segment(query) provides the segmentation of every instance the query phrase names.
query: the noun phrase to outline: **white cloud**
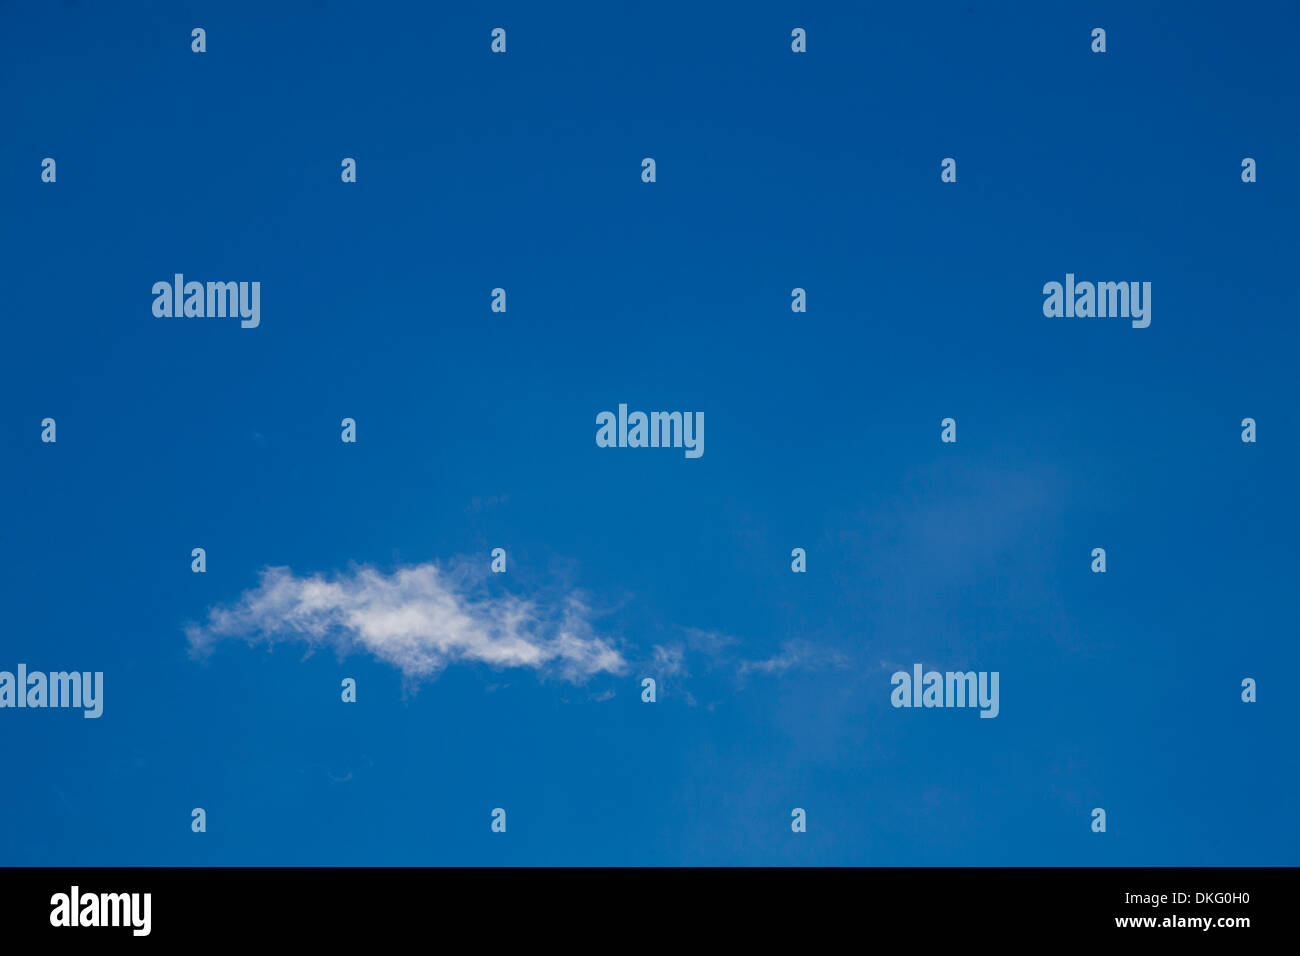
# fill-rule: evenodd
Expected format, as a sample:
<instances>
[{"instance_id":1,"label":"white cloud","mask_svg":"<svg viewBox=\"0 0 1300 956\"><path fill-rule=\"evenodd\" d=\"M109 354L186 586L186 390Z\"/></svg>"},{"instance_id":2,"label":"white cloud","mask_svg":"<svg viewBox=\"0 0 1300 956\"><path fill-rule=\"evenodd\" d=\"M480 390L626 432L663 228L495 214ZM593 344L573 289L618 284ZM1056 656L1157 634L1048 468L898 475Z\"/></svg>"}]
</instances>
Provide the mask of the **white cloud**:
<instances>
[{"instance_id":1,"label":"white cloud","mask_svg":"<svg viewBox=\"0 0 1300 956\"><path fill-rule=\"evenodd\" d=\"M690 646L694 649L715 657L723 655L729 647L739 644L740 640L731 635L722 632L690 627L684 629Z\"/></svg>"},{"instance_id":2,"label":"white cloud","mask_svg":"<svg viewBox=\"0 0 1300 956\"><path fill-rule=\"evenodd\" d=\"M784 645L778 654L765 660L744 660L738 664L738 673L742 676L752 672L771 674L778 674L797 669L818 669L827 668L842 669L849 666L848 658L836 651L802 642L791 642Z\"/></svg>"},{"instance_id":3,"label":"white cloud","mask_svg":"<svg viewBox=\"0 0 1300 956\"><path fill-rule=\"evenodd\" d=\"M690 676L685 667L685 657L684 650L679 643L667 646L656 645L652 646L652 661L657 673L663 677Z\"/></svg>"},{"instance_id":4,"label":"white cloud","mask_svg":"<svg viewBox=\"0 0 1300 956\"><path fill-rule=\"evenodd\" d=\"M242 638L251 643L306 642L309 646L332 646L341 653L364 650L416 680L433 676L455 662L479 662L502 668L523 666L577 683L601 672L619 674L627 663L612 642L593 633L589 610L576 592L560 595L551 609L544 611L532 602L509 595L489 597L464 570L447 570L428 563L398 569L390 575L365 566L327 579L320 574L301 578L284 566L264 569L258 586L246 592L232 605L210 609L206 624L186 627L192 653L200 654L222 638Z\"/></svg>"}]
</instances>

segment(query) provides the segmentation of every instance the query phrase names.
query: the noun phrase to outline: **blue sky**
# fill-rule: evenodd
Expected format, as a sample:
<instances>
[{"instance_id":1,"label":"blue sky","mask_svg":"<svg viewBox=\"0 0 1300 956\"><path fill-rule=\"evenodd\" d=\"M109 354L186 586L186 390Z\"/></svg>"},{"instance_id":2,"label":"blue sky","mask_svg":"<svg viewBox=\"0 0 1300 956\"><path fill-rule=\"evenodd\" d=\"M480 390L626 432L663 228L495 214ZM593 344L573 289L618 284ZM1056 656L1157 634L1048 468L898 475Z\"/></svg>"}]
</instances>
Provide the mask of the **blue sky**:
<instances>
[{"instance_id":1,"label":"blue sky","mask_svg":"<svg viewBox=\"0 0 1300 956\"><path fill-rule=\"evenodd\" d=\"M894 4L419 5L134 4L126 10L24 1L0 10L0 257L7 303L0 395L5 487L0 556L9 619L0 630L0 669L104 671L104 717L54 710L0 710L2 863L46 865L253 864L1295 864L1296 850L1296 439L1297 12L1292 4ZM225 636L194 657L185 629L255 593L266 567L343 582L431 565L453 601L486 613L532 601L539 647L555 639L579 599L575 639L617 649L620 673L453 660L422 681L362 649ZM891 708L889 674L910 665L1001 673L1001 714ZM706 453L596 447L595 414L619 406L705 412ZM153 316L151 286L179 272L192 279L261 281L261 324ZM1065 277L1152 282L1152 323L1043 317L1041 288ZM486 574L491 548L508 549L507 574ZM641 677L660 679L658 702L641 703ZM958 183L940 183L940 159L957 158ZM791 548L807 548L808 573L790 573ZM339 182L342 157L357 158L358 182ZM808 30L808 54L789 51L794 26ZM1240 702L1241 678L1258 680L1258 703ZM492 808L508 810L507 834L489 832ZM496 26L509 31L506 55L488 52ZM791 288L807 289L808 313L790 312ZM1242 417L1257 419L1259 442L1240 442ZM1089 572L1092 548L1107 549L1107 574ZM191 548L207 549L207 573L190 573ZM339 701L344 676L358 680L358 703ZM952 416L959 442L941 444L939 420ZM1107 833L1089 831L1091 808L1107 809ZM341 418L357 420L358 443L340 442ZM791 808L807 809L808 832L791 833ZM207 53L190 52L192 27L207 29ZM507 289L508 312L489 311L492 288ZM42 418L56 418L58 443L40 442ZM191 808L207 810L208 832L190 832ZM1088 49L1096 26L1108 30L1104 56ZM45 156L57 159L57 183L39 181ZM1245 156L1257 159L1259 182L1240 181ZM657 183L640 181L645 156L657 159Z\"/></svg>"}]
</instances>

